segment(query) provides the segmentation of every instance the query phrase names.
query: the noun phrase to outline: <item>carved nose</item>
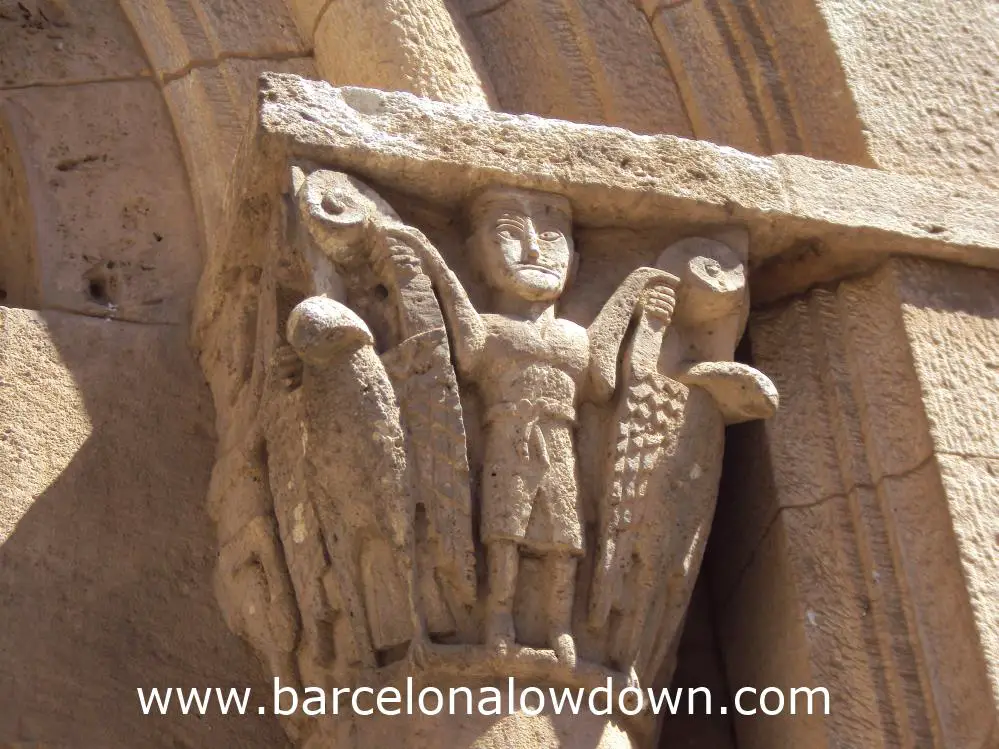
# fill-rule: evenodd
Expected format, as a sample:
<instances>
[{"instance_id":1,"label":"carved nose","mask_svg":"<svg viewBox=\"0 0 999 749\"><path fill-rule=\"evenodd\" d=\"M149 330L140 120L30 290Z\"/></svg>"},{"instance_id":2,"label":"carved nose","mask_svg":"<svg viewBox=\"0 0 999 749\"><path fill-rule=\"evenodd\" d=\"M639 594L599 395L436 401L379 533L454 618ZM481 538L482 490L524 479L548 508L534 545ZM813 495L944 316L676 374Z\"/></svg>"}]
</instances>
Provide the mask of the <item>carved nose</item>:
<instances>
[{"instance_id":1,"label":"carved nose","mask_svg":"<svg viewBox=\"0 0 999 749\"><path fill-rule=\"evenodd\" d=\"M537 261L540 257L540 250L537 233L532 226L529 226L525 241L525 260L532 263Z\"/></svg>"}]
</instances>

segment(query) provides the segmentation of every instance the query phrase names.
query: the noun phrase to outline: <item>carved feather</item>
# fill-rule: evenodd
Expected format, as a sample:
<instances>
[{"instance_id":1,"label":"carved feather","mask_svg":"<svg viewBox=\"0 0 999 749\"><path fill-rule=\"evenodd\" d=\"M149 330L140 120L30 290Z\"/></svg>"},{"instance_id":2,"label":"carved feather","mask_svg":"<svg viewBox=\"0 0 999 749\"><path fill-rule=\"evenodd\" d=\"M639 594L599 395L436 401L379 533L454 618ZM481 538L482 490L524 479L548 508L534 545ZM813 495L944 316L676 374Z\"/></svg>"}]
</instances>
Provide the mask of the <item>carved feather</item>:
<instances>
[{"instance_id":1,"label":"carved feather","mask_svg":"<svg viewBox=\"0 0 999 749\"><path fill-rule=\"evenodd\" d=\"M635 535L632 531L648 495L650 477L654 476L664 454L673 449L666 426L668 415L667 379L656 371L655 360L649 361L652 352L658 353L664 333L662 326L652 324L643 314L626 351L623 370L613 421L611 460L607 485L599 503L598 514L600 524L597 563L595 568L590 609L590 624L595 628L605 627L612 608L619 608L625 580L633 565Z\"/></svg>"},{"instance_id":2,"label":"carved feather","mask_svg":"<svg viewBox=\"0 0 999 749\"><path fill-rule=\"evenodd\" d=\"M472 544L470 483L464 427L456 376L450 360L446 331L442 327L411 336L382 357L399 399L410 440L410 451L419 501L423 504L430 522L430 539L434 545L440 569L453 593L462 604L472 606L475 600L474 553Z\"/></svg>"},{"instance_id":3,"label":"carved feather","mask_svg":"<svg viewBox=\"0 0 999 749\"><path fill-rule=\"evenodd\" d=\"M417 502L424 507L429 523L429 539L434 548L428 557L435 562L434 576L442 585L452 607L473 607L476 595L469 475L465 432L455 371L451 359L443 315L431 283L415 259L379 255L391 230L407 229L386 201L368 186L346 174L319 169L304 177L304 173L294 178L300 198L299 208L313 243L338 267L365 261L374 266L388 288L398 321L399 341L382 358L400 405L403 424L409 436L407 450Z\"/></svg>"}]
</instances>

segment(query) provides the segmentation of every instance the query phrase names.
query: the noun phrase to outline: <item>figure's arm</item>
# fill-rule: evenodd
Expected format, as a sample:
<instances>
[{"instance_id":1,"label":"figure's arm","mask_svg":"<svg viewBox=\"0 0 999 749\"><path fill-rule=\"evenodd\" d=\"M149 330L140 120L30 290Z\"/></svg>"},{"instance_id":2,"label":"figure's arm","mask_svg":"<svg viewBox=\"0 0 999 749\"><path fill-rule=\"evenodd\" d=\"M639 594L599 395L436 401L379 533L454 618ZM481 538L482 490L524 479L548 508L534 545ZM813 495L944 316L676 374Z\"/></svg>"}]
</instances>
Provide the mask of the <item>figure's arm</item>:
<instances>
[{"instance_id":1,"label":"figure's arm","mask_svg":"<svg viewBox=\"0 0 999 749\"><path fill-rule=\"evenodd\" d=\"M664 325L668 324L675 299L675 289L679 281L674 275L657 269L642 267L632 272L612 295L588 329L590 343L589 388L587 395L589 399L599 403L608 401L612 396L616 387L618 363L623 342L635 311L645 298L647 312L662 321Z\"/></svg>"},{"instance_id":2,"label":"figure's arm","mask_svg":"<svg viewBox=\"0 0 999 749\"><path fill-rule=\"evenodd\" d=\"M485 324L480 314L476 311L459 279L447 265L437 250L422 233L412 227L398 225L385 228L384 238L387 244L387 251L397 259L415 258L429 278L438 296L452 342L457 368L462 374L469 375L475 370L485 343Z\"/></svg>"}]
</instances>

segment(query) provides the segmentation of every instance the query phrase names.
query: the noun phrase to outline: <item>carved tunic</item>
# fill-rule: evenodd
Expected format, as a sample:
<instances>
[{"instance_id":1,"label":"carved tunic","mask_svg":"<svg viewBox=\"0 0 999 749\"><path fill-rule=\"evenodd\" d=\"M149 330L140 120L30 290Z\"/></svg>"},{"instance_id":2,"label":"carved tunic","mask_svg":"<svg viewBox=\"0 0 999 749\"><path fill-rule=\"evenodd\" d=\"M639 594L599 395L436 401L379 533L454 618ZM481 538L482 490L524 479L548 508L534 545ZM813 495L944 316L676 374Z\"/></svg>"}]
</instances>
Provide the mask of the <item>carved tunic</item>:
<instances>
[{"instance_id":1,"label":"carved tunic","mask_svg":"<svg viewBox=\"0 0 999 749\"><path fill-rule=\"evenodd\" d=\"M557 550L578 554L584 552L573 435L578 394L589 361L588 340L585 330L567 320L534 323L497 315L484 315L487 331L482 369L478 373L478 384L485 401L486 441L483 481L482 541L509 540L541 552Z\"/></svg>"}]
</instances>

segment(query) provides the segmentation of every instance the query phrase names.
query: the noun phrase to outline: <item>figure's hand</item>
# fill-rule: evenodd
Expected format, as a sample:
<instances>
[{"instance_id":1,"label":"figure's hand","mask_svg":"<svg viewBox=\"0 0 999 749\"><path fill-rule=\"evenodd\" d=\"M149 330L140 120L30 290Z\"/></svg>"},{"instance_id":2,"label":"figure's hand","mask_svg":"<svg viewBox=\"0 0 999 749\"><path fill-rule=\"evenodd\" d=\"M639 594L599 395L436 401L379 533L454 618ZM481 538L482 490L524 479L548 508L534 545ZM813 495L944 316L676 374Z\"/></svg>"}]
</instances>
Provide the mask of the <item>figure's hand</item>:
<instances>
[{"instance_id":1,"label":"figure's hand","mask_svg":"<svg viewBox=\"0 0 999 749\"><path fill-rule=\"evenodd\" d=\"M385 228L378 238L375 250L376 260L381 263L390 262L397 267L401 266L410 268L415 270L420 268L422 262L435 262L440 258L436 250L424 235L414 228L405 226L390 226Z\"/></svg>"},{"instance_id":2,"label":"figure's hand","mask_svg":"<svg viewBox=\"0 0 999 749\"><path fill-rule=\"evenodd\" d=\"M667 325L671 322L676 302L676 291L672 284L664 281L657 281L646 287L641 300L641 308L651 318Z\"/></svg>"},{"instance_id":3,"label":"figure's hand","mask_svg":"<svg viewBox=\"0 0 999 749\"><path fill-rule=\"evenodd\" d=\"M404 267L416 270L420 268L420 260L414 248L408 243L390 235L378 237L375 253L376 263L381 266L390 265L396 267Z\"/></svg>"}]
</instances>

